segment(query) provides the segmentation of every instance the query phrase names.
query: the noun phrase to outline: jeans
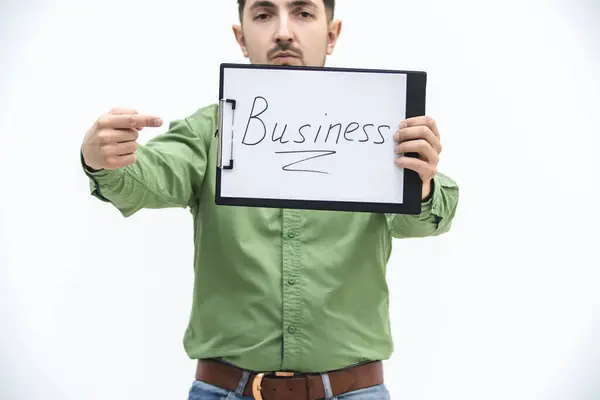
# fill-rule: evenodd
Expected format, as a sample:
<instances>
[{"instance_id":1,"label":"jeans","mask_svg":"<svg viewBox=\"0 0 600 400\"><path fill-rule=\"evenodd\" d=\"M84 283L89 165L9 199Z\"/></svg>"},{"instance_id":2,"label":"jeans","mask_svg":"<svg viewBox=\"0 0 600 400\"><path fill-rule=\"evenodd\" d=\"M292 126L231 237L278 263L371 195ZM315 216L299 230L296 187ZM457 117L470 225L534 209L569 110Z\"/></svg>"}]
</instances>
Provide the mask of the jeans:
<instances>
[{"instance_id":1,"label":"jeans","mask_svg":"<svg viewBox=\"0 0 600 400\"><path fill-rule=\"evenodd\" d=\"M190 388L188 400L253 400L253 397L243 397L241 394L246 384L251 384L248 382L248 372L244 372L243 376L236 392L225 390L198 380L195 380ZM386 386L383 384L346 393L337 397L333 397L328 375L323 373L322 378L325 390L326 396L325 400L389 400L390 396Z\"/></svg>"}]
</instances>

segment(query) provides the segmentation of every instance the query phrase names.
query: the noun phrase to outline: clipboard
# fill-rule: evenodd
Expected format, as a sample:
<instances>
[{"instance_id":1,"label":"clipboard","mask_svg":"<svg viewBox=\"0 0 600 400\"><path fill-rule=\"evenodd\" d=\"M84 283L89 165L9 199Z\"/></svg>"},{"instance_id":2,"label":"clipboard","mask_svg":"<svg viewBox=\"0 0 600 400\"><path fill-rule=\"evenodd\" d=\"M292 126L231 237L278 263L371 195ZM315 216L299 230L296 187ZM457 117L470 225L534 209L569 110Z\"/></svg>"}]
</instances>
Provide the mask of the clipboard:
<instances>
[{"instance_id":1,"label":"clipboard","mask_svg":"<svg viewBox=\"0 0 600 400\"><path fill-rule=\"evenodd\" d=\"M420 71L388 70L322 67L305 67L223 63L220 67L218 103L217 157L215 199L216 205L229 206L382 213L417 214L421 212L422 183L417 173L394 165L395 145L391 139L403 119L425 115L427 73ZM409 158L417 154L404 154Z\"/></svg>"}]
</instances>

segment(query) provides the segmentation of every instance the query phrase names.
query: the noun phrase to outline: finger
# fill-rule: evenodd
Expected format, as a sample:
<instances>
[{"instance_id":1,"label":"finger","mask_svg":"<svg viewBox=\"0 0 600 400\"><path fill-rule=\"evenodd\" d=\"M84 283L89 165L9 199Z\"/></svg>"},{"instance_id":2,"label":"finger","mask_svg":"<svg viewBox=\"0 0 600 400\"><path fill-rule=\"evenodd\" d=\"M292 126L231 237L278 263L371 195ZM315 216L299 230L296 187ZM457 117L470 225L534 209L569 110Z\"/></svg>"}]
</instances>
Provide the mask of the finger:
<instances>
[{"instance_id":1,"label":"finger","mask_svg":"<svg viewBox=\"0 0 600 400\"><path fill-rule=\"evenodd\" d=\"M103 129L98 132L98 139L101 145L112 145L117 143L133 141L137 140L139 138L139 134L137 130L133 129Z\"/></svg>"},{"instance_id":2,"label":"finger","mask_svg":"<svg viewBox=\"0 0 600 400\"><path fill-rule=\"evenodd\" d=\"M102 129L106 128L121 129L125 129L130 128L135 129L145 127L157 127L161 126L163 122L159 117L147 115L133 114L124 115L116 114L109 114L99 118L97 122L98 128Z\"/></svg>"},{"instance_id":3,"label":"finger","mask_svg":"<svg viewBox=\"0 0 600 400\"><path fill-rule=\"evenodd\" d=\"M112 114L117 115L121 115L138 114L138 111L134 109L128 108L114 108L109 112ZM137 130L140 131L144 129L143 125L142 127L136 127Z\"/></svg>"},{"instance_id":4,"label":"finger","mask_svg":"<svg viewBox=\"0 0 600 400\"><path fill-rule=\"evenodd\" d=\"M401 122L400 129L418 126L427 126L433 132L435 136L440 137L440 134L438 129L437 124L434 119L428 116L421 116L417 117L409 118Z\"/></svg>"},{"instance_id":5,"label":"finger","mask_svg":"<svg viewBox=\"0 0 600 400\"><path fill-rule=\"evenodd\" d=\"M128 108L113 108L109 113L116 115L121 115L138 114L138 111L134 109ZM142 127L134 127L139 131L140 131L144 129L143 125Z\"/></svg>"},{"instance_id":6,"label":"finger","mask_svg":"<svg viewBox=\"0 0 600 400\"><path fill-rule=\"evenodd\" d=\"M114 135L115 141L113 142L117 143L135 141L139 138L139 131L135 129L118 129L116 130L111 130L116 134Z\"/></svg>"},{"instance_id":7,"label":"finger","mask_svg":"<svg viewBox=\"0 0 600 400\"><path fill-rule=\"evenodd\" d=\"M136 152L138 147L138 146L137 142L133 141L128 141L130 142L126 142L118 143L114 145L113 154L117 156L122 156L132 154Z\"/></svg>"},{"instance_id":8,"label":"finger","mask_svg":"<svg viewBox=\"0 0 600 400\"><path fill-rule=\"evenodd\" d=\"M395 160L396 165L401 168L412 170L418 173L422 180L424 181L429 179L437 174L437 167L424 161L417 158L409 157L400 157Z\"/></svg>"},{"instance_id":9,"label":"finger","mask_svg":"<svg viewBox=\"0 0 600 400\"><path fill-rule=\"evenodd\" d=\"M117 169L123 168L132 164L136 162L136 156L135 153L121 156L114 156L107 158L107 162L106 169L112 170Z\"/></svg>"},{"instance_id":10,"label":"finger","mask_svg":"<svg viewBox=\"0 0 600 400\"><path fill-rule=\"evenodd\" d=\"M400 143L412 140L425 139L438 153L441 153L442 149L441 143L439 138L433 133L429 127L425 126L415 126L413 127L405 128L398 131L394 134L394 139Z\"/></svg>"},{"instance_id":11,"label":"finger","mask_svg":"<svg viewBox=\"0 0 600 400\"><path fill-rule=\"evenodd\" d=\"M413 140L402 143L396 146L395 151L397 154L412 153L418 153L421 159L430 163L436 164L439 162L439 158L438 154L429 143L425 140L420 139L418 140Z\"/></svg>"},{"instance_id":12,"label":"finger","mask_svg":"<svg viewBox=\"0 0 600 400\"><path fill-rule=\"evenodd\" d=\"M114 108L109 112L110 114L119 115L138 114L138 111L134 109L128 108Z\"/></svg>"}]
</instances>

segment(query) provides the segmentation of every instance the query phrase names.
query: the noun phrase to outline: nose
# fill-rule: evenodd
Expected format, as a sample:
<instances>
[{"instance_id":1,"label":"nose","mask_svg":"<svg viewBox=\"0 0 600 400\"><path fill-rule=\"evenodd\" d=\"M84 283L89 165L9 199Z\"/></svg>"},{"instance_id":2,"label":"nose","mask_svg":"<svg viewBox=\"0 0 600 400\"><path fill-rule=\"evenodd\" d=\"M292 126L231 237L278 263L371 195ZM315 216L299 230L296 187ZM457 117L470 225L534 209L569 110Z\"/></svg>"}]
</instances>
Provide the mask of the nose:
<instances>
[{"instance_id":1,"label":"nose","mask_svg":"<svg viewBox=\"0 0 600 400\"><path fill-rule=\"evenodd\" d=\"M279 23L275 39L277 43L292 43L293 37L289 24L288 17L284 15L279 18Z\"/></svg>"}]
</instances>

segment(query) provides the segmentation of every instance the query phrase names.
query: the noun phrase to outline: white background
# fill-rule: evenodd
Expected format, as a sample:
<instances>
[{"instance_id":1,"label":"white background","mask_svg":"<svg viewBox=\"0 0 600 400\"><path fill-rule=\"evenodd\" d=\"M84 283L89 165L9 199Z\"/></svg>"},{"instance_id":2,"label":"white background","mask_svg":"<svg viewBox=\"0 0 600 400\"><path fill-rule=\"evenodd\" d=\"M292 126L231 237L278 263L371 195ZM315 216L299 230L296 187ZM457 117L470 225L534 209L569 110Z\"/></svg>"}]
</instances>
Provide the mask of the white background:
<instances>
[{"instance_id":1,"label":"white background","mask_svg":"<svg viewBox=\"0 0 600 400\"><path fill-rule=\"evenodd\" d=\"M330 66L423 69L429 72L428 111L440 125L444 148L441 169L461 184L460 208L452 232L440 238L397 241L389 267L396 352L386 366L388 385L395 400L591 400L600 397L600 283L597 156L600 106L600 4L596 0L532 1L340 0L337 15L345 21L344 32ZM184 399L193 378L194 363L186 358L181 343L190 308L192 281L192 224L188 210L144 211L129 219L89 195L87 180L79 168L79 146L86 130L100 114L116 106L127 106L171 120L184 116L216 99L219 62L243 62L230 28L237 16L235 1L4 1L0 2L0 399L37 399ZM144 132L144 139L163 132L162 128Z\"/></svg>"}]
</instances>

